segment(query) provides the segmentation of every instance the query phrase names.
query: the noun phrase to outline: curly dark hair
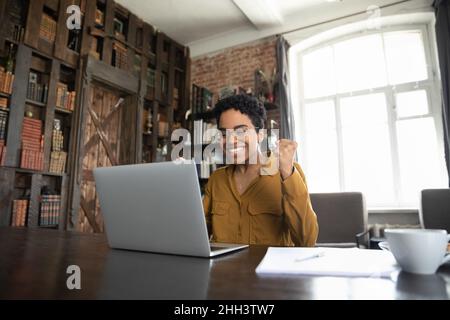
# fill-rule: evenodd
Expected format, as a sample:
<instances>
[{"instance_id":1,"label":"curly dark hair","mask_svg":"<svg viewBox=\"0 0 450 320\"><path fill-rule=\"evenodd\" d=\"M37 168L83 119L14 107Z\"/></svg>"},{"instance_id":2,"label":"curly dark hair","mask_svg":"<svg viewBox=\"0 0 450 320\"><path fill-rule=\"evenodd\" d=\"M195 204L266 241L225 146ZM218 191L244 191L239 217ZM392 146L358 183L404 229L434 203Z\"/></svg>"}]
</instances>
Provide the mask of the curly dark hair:
<instances>
[{"instance_id":1,"label":"curly dark hair","mask_svg":"<svg viewBox=\"0 0 450 320\"><path fill-rule=\"evenodd\" d=\"M264 129L267 118L266 110L263 103L254 97L250 96L246 94L240 94L227 97L223 99L219 100L214 109L214 113L218 125L220 120L221 115L226 111L232 109L239 111L243 114L247 115L250 119L255 127L259 129Z\"/></svg>"}]
</instances>

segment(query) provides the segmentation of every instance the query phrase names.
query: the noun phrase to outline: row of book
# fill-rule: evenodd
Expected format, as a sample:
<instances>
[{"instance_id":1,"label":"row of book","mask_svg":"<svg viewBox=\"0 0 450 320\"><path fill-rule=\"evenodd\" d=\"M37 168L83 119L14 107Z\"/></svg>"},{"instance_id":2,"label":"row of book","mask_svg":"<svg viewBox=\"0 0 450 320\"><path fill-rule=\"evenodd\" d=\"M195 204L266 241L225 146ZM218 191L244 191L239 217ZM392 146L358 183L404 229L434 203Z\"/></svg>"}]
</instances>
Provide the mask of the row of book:
<instances>
[{"instance_id":1,"label":"row of book","mask_svg":"<svg viewBox=\"0 0 450 320\"><path fill-rule=\"evenodd\" d=\"M29 118L25 118L23 122L22 139L22 147L21 168L39 171L43 171L44 161L43 143L42 128L42 121L40 120Z\"/></svg>"},{"instance_id":2,"label":"row of book","mask_svg":"<svg viewBox=\"0 0 450 320\"><path fill-rule=\"evenodd\" d=\"M5 143L6 137L6 125L7 121L8 113L2 110L0 110L0 166L4 166L5 165L6 155L6 147Z\"/></svg>"},{"instance_id":3,"label":"row of book","mask_svg":"<svg viewBox=\"0 0 450 320\"><path fill-rule=\"evenodd\" d=\"M28 5L28 1L19 0L10 0L6 1L2 1L6 4L7 11L5 9L2 17L2 30L3 36L5 36L10 39L12 34L12 39L18 42L23 41L24 30L23 25L26 19L27 9Z\"/></svg>"},{"instance_id":4,"label":"row of book","mask_svg":"<svg viewBox=\"0 0 450 320\"><path fill-rule=\"evenodd\" d=\"M13 28L12 36L12 40L16 41L17 42L22 42L24 38L25 28L21 25L14 25Z\"/></svg>"},{"instance_id":5,"label":"row of book","mask_svg":"<svg viewBox=\"0 0 450 320\"><path fill-rule=\"evenodd\" d=\"M29 204L29 200L14 200L13 203L12 209L11 226L14 227L25 227L26 225L28 210Z\"/></svg>"},{"instance_id":6,"label":"row of book","mask_svg":"<svg viewBox=\"0 0 450 320\"><path fill-rule=\"evenodd\" d=\"M62 83L58 83L57 85L57 89L56 106L58 108L69 110L69 111L73 111L75 107L75 103L76 93L75 91L69 91L68 87L66 84Z\"/></svg>"},{"instance_id":7,"label":"row of book","mask_svg":"<svg viewBox=\"0 0 450 320\"><path fill-rule=\"evenodd\" d=\"M90 50L90 55L94 57L95 59L100 60L101 58L100 52L101 50L101 45L98 38L94 37L93 36Z\"/></svg>"},{"instance_id":8,"label":"row of book","mask_svg":"<svg viewBox=\"0 0 450 320\"><path fill-rule=\"evenodd\" d=\"M104 13L100 9L96 9L95 16L95 22L97 26L103 27L104 23Z\"/></svg>"},{"instance_id":9,"label":"row of book","mask_svg":"<svg viewBox=\"0 0 450 320\"><path fill-rule=\"evenodd\" d=\"M27 99L34 101L45 103L47 102L48 90L48 86L47 84L43 84L38 82L38 76L35 72L30 72L27 90Z\"/></svg>"},{"instance_id":10,"label":"row of book","mask_svg":"<svg viewBox=\"0 0 450 320\"><path fill-rule=\"evenodd\" d=\"M66 166L67 160L67 153L62 151L53 151L52 153L51 151L49 172L58 174L62 174L65 173Z\"/></svg>"},{"instance_id":11,"label":"row of book","mask_svg":"<svg viewBox=\"0 0 450 320\"><path fill-rule=\"evenodd\" d=\"M134 55L133 64L133 72L136 77L140 77L142 61L142 57L140 55L136 54Z\"/></svg>"},{"instance_id":12,"label":"row of book","mask_svg":"<svg viewBox=\"0 0 450 320\"><path fill-rule=\"evenodd\" d=\"M36 151L24 149L22 149L21 160L21 168L24 169L32 170L37 171L42 171L44 168L44 152L42 151Z\"/></svg>"},{"instance_id":13,"label":"row of book","mask_svg":"<svg viewBox=\"0 0 450 320\"><path fill-rule=\"evenodd\" d=\"M169 123L165 121L158 121L158 136L161 137L167 137L169 134Z\"/></svg>"},{"instance_id":14,"label":"row of book","mask_svg":"<svg viewBox=\"0 0 450 320\"><path fill-rule=\"evenodd\" d=\"M41 195L40 207L39 226L55 226L59 224L59 218L61 211L61 195Z\"/></svg>"},{"instance_id":15,"label":"row of book","mask_svg":"<svg viewBox=\"0 0 450 320\"><path fill-rule=\"evenodd\" d=\"M62 131L57 129L54 129L52 135L52 151L63 151L64 143L64 137Z\"/></svg>"},{"instance_id":16,"label":"row of book","mask_svg":"<svg viewBox=\"0 0 450 320\"><path fill-rule=\"evenodd\" d=\"M22 140L22 148L25 149L37 151L41 151L43 148L43 143L42 130L43 124L41 120L26 117L23 121Z\"/></svg>"},{"instance_id":17,"label":"row of book","mask_svg":"<svg viewBox=\"0 0 450 320\"><path fill-rule=\"evenodd\" d=\"M8 94L11 94L12 92L13 85L14 79L14 74L11 72L6 72L5 69L6 68L0 67L0 92Z\"/></svg>"},{"instance_id":18,"label":"row of book","mask_svg":"<svg viewBox=\"0 0 450 320\"><path fill-rule=\"evenodd\" d=\"M8 107L8 98L0 97L0 109L7 109Z\"/></svg>"},{"instance_id":19,"label":"row of book","mask_svg":"<svg viewBox=\"0 0 450 320\"><path fill-rule=\"evenodd\" d=\"M177 110L180 108L180 102L179 97L180 99L179 90L179 89L175 87L173 90L173 107L176 111Z\"/></svg>"},{"instance_id":20,"label":"row of book","mask_svg":"<svg viewBox=\"0 0 450 320\"><path fill-rule=\"evenodd\" d=\"M4 166L5 165L6 157L6 149L5 140L0 140L0 166Z\"/></svg>"},{"instance_id":21,"label":"row of book","mask_svg":"<svg viewBox=\"0 0 450 320\"><path fill-rule=\"evenodd\" d=\"M161 78L160 76L161 82L160 81L161 87L161 94L163 99L165 99L167 98L168 90L168 74L165 72L161 72Z\"/></svg>"},{"instance_id":22,"label":"row of book","mask_svg":"<svg viewBox=\"0 0 450 320\"><path fill-rule=\"evenodd\" d=\"M4 111L5 110L0 110L0 140L6 140L7 126L8 112Z\"/></svg>"},{"instance_id":23,"label":"row of book","mask_svg":"<svg viewBox=\"0 0 450 320\"><path fill-rule=\"evenodd\" d=\"M213 93L207 89L196 85L192 85L192 113L195 114L207 112L213 108Z\"/></svg>"},{"instance_id":24,"label":"row of book","mask_svg":"<svg viewBox=\"0 0 450 320\"><path fill-rule=\"evenodd\" d=\"M49 15L44 13L42 16L39 36L40 38L52 43L55 41L56 37L57 24L56 20Z\"/></svg>"},{"instance_id":25,"label":"row of book","mask_svg":"<svg viewBox=\"0 0 450 320\"><path fill-rule=\"evenodd\" d=\"M155 70L151 68L147 68L147 86L153 88L155 87L156 83L156 72Z\"/></svg>"},{"instance_id":26,"label":"row of book","mask_svg":"<svg viewBox=\"0 0 450 320\"><path fill-rule=\"evenodd\" d=\"M114 52L114 58L113 56L114 62L114 66L121 69L125 69L125 71L128 67L128 55L127 48L123 45L117 42L115 42L113 46Z\"/></svg>"}]
</instances>

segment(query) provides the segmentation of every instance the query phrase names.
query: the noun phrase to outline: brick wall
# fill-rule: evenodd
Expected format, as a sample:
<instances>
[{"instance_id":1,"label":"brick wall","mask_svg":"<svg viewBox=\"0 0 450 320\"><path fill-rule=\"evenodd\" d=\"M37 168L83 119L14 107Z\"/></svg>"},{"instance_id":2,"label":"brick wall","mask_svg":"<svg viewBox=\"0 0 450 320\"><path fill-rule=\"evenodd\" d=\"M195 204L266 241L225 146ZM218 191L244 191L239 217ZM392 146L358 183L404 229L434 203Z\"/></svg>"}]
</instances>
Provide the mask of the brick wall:
<instances>
[{"instance_id":1,"label":"brick wall","mask_svg":"<svg viewBox=\"0 0 450 320\"><path fill-rule=\"evenodd\" d=\"M275 38L271 37L265 39L239 46L226 49L212 54L193 59L191 71L192 77L192 83L207 88L215 94L216 100L221 88L229 86L239 86L245 89L254 88L254 74L257 69L261 69L271 75L276 65L276 42Z\"/></svg>"},{"instance_id":2,"label":"brick wall","mask_svg":"<svg viewBox=\"0 0 450 320\"><path fill-rule=\"evenodd\" d=\"M232 86L239 86L246 90L250 88L254 89L254 75L256 70L260 69L264 71L268 76L272 75L276 66L276 41L275 37L272 37L230 48L225 49L215 53L192 59L191 74L191 83L207 88L214 93L214 101L217 101L220 90L225 87ZM279 121L279 112L270 111L268 114L270 118Z\"/></svg>"}]
</instances>

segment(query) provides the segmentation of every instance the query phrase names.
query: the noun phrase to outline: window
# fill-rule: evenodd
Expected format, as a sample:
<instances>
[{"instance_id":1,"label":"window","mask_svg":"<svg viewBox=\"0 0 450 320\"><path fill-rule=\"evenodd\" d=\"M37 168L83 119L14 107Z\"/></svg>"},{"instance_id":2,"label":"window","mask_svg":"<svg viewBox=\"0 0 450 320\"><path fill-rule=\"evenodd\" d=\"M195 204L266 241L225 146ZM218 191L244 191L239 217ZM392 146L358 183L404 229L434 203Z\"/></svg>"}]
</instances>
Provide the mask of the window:
<instances>
[{"instance_id":1,"label":"window","mask_svg":"<svg viewBox=\"0 0 450 320\"><path fill-rule=\"evenodd\" d=\"M420 189L446 187L448 178L445 170L439 88L434 76L435 63L432 57L426 26L409 29L393 29L336 40L299 52L300 79L298 91L300 95L301 135L298 139L301 143L300 157L307 175L310 192L329 192L360 191L364 193L370 207L405 207L418 206Z\"/></svg>"}]
</instances>

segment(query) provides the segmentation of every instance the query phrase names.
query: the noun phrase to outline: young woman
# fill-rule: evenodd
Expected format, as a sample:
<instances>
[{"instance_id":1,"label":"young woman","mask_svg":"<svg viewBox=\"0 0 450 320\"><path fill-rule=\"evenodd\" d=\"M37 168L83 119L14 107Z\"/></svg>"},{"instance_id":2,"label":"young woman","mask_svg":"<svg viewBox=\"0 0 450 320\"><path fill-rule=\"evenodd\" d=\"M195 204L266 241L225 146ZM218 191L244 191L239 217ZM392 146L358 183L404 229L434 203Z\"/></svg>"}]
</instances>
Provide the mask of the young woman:
<instances>
[{"instance_id":1,"label":"young woman","mask_svg":"<svg viewBox=\"0 0 450 320\"><path fill-rule=\"evenodd\" d=\"M261 159L256 155L260 150L257 145L261 137L260 130L265 128L266 112L263 105L256 99L246 95L237 95L223 99L216 105L215 110L218 127L223 137L223 146L228 159L235 162L214 172L207 185L203 202L208 228L214 242L253 244L280 246L314 246L318 235L317 217L312 209L304 173L299 164L293 161L298 146L296 142L288 140L278 140L278 170L265 170L270 164L250 160ZM253 131L257 134L248 134ZM272 163L275 157L271 157Z\"/></svg>"}]
</instances>

